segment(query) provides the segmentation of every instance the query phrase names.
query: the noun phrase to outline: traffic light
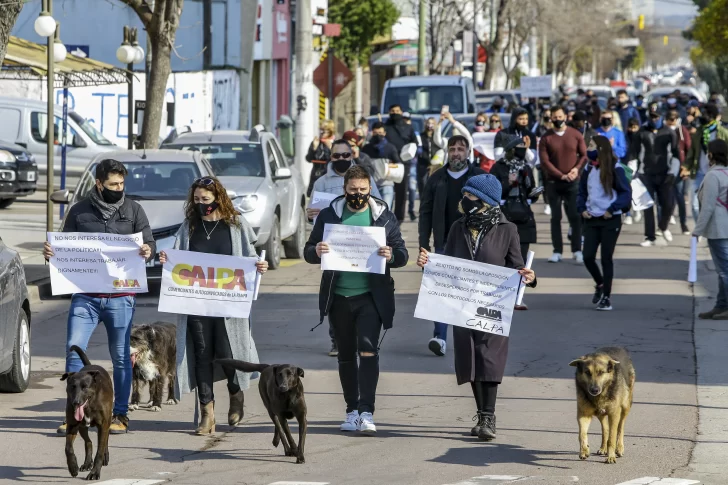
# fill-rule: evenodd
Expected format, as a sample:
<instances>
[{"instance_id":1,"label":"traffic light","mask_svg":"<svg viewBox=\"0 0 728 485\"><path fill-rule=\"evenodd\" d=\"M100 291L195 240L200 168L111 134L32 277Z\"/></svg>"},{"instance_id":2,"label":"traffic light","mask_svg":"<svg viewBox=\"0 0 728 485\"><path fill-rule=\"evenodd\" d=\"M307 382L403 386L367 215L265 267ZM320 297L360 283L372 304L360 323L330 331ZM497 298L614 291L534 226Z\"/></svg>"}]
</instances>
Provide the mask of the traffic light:
<instances>
[{"instance_id":1,"label":"traffic light","mask_svg":"<svg viewBox=\"0 0 728 485\"><path fill-rule=\"evenodd\" d=\"M663 38L663 45L667 46L669 43L669 38L666 34Z\"/></svg>"},{"instance_id":2,"label":"traffic light","mask_svg":"<svg viewBox=\"0 0 728 485\"><path fill-rule=\"evenodd\" d=\"M642 14L640 14L638 18L638 29L640 30L644 30L645 24L645 16Z\"/></svg>"}]
</instances>

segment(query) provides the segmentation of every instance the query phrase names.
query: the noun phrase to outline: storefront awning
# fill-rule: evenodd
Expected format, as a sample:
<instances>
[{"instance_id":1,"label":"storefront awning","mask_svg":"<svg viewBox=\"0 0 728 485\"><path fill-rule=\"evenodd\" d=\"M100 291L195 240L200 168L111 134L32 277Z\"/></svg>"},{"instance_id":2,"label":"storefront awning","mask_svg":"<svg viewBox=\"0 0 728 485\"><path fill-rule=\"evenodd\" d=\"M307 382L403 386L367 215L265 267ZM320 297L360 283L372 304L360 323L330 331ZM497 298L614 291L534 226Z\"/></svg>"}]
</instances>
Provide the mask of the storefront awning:
<instances>
[{"instance_id":1,"label":"storefront awning","mask_svg":"<svg viewBox=\"0 0 728 485\"><path fill-rule=\"evenodd\" d=\"M66 60L55 64L55 74L54 85L59 88L65 84L71 87L105 85L109 84L128 83L127 71L102 62L67 54ZM0 79L8 79L19 80L45 78L47 74L47 59L46 46L11 36L0 74Z\"/></svg>"}]
</instances>

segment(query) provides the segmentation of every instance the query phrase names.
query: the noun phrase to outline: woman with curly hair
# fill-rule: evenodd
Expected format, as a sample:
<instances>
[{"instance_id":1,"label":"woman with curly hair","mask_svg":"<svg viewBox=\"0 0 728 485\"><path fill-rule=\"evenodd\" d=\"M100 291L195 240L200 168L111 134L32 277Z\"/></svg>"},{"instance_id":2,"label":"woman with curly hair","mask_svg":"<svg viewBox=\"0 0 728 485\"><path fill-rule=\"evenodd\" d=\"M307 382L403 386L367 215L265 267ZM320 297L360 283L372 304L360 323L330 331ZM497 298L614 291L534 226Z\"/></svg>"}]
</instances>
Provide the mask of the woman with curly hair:
<instances>
[{"instance_id":1,"label":"woman with curly hair","mask_svg":"<svg viewBox=\"0 0 728 485\"><path fill-rule=\"evenodd\" d=\"M216 358L232 358L255 363L259 361L248 318L231 318L178 315L177 328L177 363L175 398L180 401L181 394L196 391L201 409L201 419L195 433L205 435L215 432L213 383L226 378L230 399L228 421L231 426L236 426L243 418L244 390L249 388L251 374L212 364ZM225 189L217 178L203 176L192 184L184 207L185 219L176 235L175 249L240 257L255 257L255 233L247 221L236 211ZM261 261L255 264L259 273L264 273L268 267L267 262ZM165 264L169 261L166 252L160 251L160 263ZM194 418L197 424L197 404Z\"/></svg>"}]
</instances>

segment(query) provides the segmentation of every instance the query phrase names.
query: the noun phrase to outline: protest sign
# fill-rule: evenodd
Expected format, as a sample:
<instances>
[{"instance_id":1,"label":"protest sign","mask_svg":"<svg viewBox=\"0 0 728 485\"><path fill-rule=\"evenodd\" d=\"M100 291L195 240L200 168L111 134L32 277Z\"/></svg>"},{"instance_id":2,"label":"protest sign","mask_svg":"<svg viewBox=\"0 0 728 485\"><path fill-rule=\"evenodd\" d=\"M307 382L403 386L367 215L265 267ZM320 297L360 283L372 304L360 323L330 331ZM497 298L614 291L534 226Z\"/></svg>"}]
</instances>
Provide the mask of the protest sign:
<instances>
[{"instance_id":1,"label":"protest sign","mask_svg":"<svg viewBox=\"0 0 728 485\"><path fill-rule=\"evenodd\" d=\"M322 210L323 209L329 207L330 203L340 195L316 191L314 191L310 199L309 208Z\"/></svg>"},{"instance_id":2,"label":"protest sign","mask_svg":"<svg viewBox=\"0 0 728 485\"><path fill-rule=\"evenodd\" d=\"M517 270L456 258L430 253L424 271L414 317L431 321L436 321L475 330L506 336L510 333L511 321L521 279Z\"/></svg>"},{"instance_id":3,"label":"protest sign","mask_svg":"<svg viewBox=\"0 0 728 485\"><path fill-rule=\"evenodd\" d=\"M238 318L249 318L256 283L256 267L257 257L238 257L179 250L166 250L167 260L163 267L158 310L162 312L213 317Z\"/></svg>"},{"instance_id":4,"label":"protest sign","mask_svg":"<svg viewBox=\"0 0 728 485\"><path fill-rule=\"evenodd\" d=\"M552 84L552 76L548 75L544 76L524 76L520 78L520 86L519 90L521 98L549 98L553 95Z\"/></svg>"},{"instance_id":5,"label":"protest sign","mask_svg":"<svg viewBox=\"0 0 728 485\"><path fill-rule=\"evenodd\" d=\"M144 241L141 233L128 235L104 233L48 232L47 239L55 255L49 259L52 295L59 295L77 293L100 293L104 294L123 293L142 293L148 291L144 258L138 253Z\"/></svg>"},{"instance_id":6,"label":"protest sign","mask_svg":"<svg viewBox=\"0 0 728 485\"><path fill-rule=\"evenodd\" d=\"M324 228L323 242L329 243L330 253L324 253L321 258L321 270L327 270L384 274L386 262L384 257L377 255L379 248L386 245L386 235L384 227L371 227L351 226L340 224L326 224Z\"/></svg>"}]
</instances>

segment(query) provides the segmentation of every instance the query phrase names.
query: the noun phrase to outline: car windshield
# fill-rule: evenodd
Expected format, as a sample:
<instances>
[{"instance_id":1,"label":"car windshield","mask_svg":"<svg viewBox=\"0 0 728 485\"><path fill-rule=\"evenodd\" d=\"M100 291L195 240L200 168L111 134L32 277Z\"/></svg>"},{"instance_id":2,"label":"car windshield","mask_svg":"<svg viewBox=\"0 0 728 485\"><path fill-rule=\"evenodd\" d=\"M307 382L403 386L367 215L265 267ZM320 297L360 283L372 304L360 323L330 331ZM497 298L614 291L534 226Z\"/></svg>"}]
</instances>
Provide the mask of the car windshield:
<instances>
[{"instance_id":1,"label":"car windshield","mask_svg":"<svg viewBox=\"0 0 728 485\"><path fill-rule=\"evenodd\" d=\"M86 120L76 113L70 110L69 115L79 126L97 145L102 145L111 146L114 144L107 139L98 131Z\"/></svg>"},{"instance_id":2,"label":"car windshield","mask_svg":"<svg viewBox=\"0 0 728 485\"><path fill-rule=\"evenodd\" d=\"M264 157L261 143L225 143L221 144L198 144L176 145L167 147L176 149L198 151L208 160L216 176L238 176L265 177Z\"/></svg>"},{"instance_id":3,"label":"car windshield","mask_svg":"<svg viewBox=\"0 0 728 485\"><path fill-rule=\"evenodd\" d=\"M391 87L386 90L383 107L387 108L392 105L397 104L401 106L402 110L415 114L440 113L443 105L448 105L450 113L462 113L466 112L463 105L463 88L458 86L427 86L419 87L414 86L410 87Z\"/></svg>"},{"instance_id":4,"label":"car windshield","mask_svg":"<svg viewBox=\"0 0 728 485\"><path fill-rule=\"evenodd\" d=\"M127 197L136 200L186 200L189 189L194 181L200 177L200 172L196 164L192 162L122 162L128 171L125 181L125 193ZM95 165L89 169L91 173L95 173Z\"/></svg>"}]
</instances>

